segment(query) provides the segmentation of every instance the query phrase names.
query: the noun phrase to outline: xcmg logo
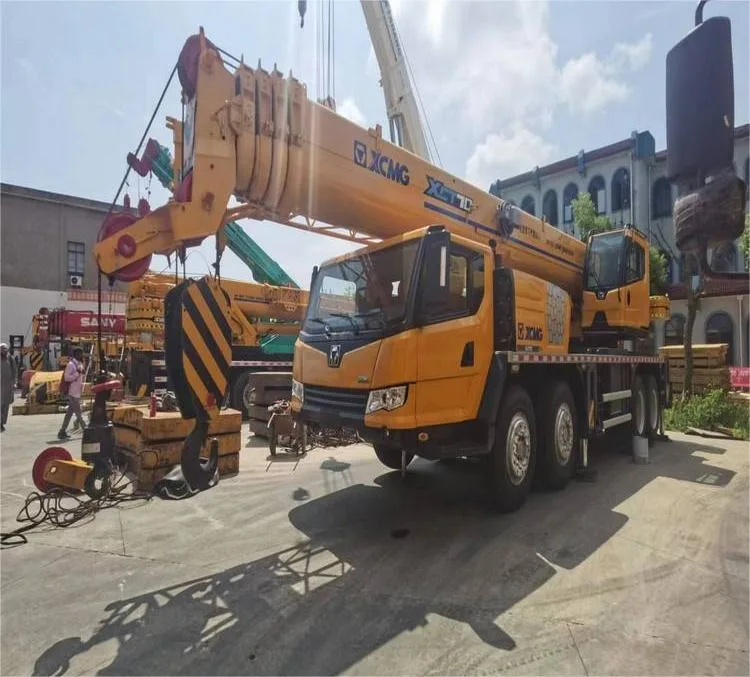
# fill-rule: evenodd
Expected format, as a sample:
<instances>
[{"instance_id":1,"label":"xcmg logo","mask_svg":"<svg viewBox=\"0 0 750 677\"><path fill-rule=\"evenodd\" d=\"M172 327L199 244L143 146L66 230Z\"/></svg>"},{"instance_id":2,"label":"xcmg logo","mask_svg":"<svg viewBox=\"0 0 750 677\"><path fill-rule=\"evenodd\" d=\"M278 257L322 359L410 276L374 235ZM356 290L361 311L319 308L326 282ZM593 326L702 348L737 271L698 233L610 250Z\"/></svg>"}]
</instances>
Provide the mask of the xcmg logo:
<instances>
[{"instance_id":1,"label":"xcmg logo","mask_svg":"<svg viewBox=\"0 0 750 677\"><path fill-rule=\"evenodd\" d=\"M367 146L364 143L354 140L353 159L354 163L370 171L380 175L392 181L405 186L409 185L410 180L408 167L404 164L399 163L375 149L369 149L369 155Z\"/></svg>"},{"instance_id":2,"label":"xcmg logo","mask_svg":"<svg viewBox=\"0 0 750 677\"><path fill-rule=\"evenodd\" d=\"M442 181L427 175L428 186L423 194L441 201L453 207L455 207L467 212L473 211L473 200L469 197L458 192L453 189L446 186Z\"/></svg>"}]
</instances>

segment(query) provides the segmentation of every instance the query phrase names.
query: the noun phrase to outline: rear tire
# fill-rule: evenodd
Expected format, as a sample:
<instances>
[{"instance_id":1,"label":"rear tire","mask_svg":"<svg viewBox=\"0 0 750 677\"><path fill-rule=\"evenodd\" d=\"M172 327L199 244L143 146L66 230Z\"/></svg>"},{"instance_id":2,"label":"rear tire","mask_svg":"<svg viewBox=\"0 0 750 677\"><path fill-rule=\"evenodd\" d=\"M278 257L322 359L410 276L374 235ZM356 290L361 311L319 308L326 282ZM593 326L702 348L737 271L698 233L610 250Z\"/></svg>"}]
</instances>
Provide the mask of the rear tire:
<instances>
[{"instance_id":1,"label":"rear tire","mask_svg":"<svg viewBox=\"0 0 750 677\"><path fill-rule=\"evenodd\" d=\"M400 470L401 466L402 450L397 447L390 446L383 444L375 444L373 446L377 457L382 464L391 469L396 470ZM407 467L415 455L407 453L405 466L406 464Z\"/></svg>"},{"instance_id":2,"label":"rear tire","mask_svg":"<svg viewBox=\"0 0 750 677\"><path fill-rule=\"evenodd\" d=\"M649 436L657 434L659 430L661 413L660 408L660 400L659 391L656 378L651 374L646 374L644 378L646 406L646 432Z\"/></svg>"},{"instance_id":3,"label":"rear tire","mask_svg":"<svg viewBox=\"0 0 750 677\"><path fill-rule=\"evenodd\" d=\"M277 452L277 445L278 437L275 430L275 425L272 423L269 427L269 451L271 457L275 457Z\"/></svg>"},{"instance_id":4,"label":"rear tire","mask_svg":"<svg viewBox=\"0 0 750 677\"><path fill-rule=\"evenodd\" d=\"M500 512L511 512L520 508L525 501L531 486L536 462L536 425L532 401L524 388L515 385L510 387L504 398L498 418L495 442L489 459L490 465L491 496L494 505Z\"/></svg>"},{"instance_id":5,"label":"rear tire","mask_svg":"<svg viewBox=\"0 0 750 677\"><path fill-rule=\"evenodd\" d=\"M575 403L569 385L559 380L543 391L539 398L538 407L538 446L539 462L538 473L540 484L543 488L550 490L559 490L566 486L572 475L576 450L578 446L578 433Z\"/></svg>"},{"instance_id":6,"label":"rear tire","mask_svg":"<svg viewBox=\"0 0 750 677\"><path fill-rule=\"evenodd\" d=\"M632 428L634 436L642 436L646 435L647 406L646 399L646 391L643 379L641 375L637 375L634 379L631 396Z\"/></svg>"},{"instance_id":7,"label":"rear tire","mask_svg":"<svg viewBox=\"0 0 750 677\"><path fill-rule=\"evenodd\" d=\"M243 420L249 417L246 409L243 405L243 394L249 378L249 373L240 373L232 386L231 399L231 404L232 408L241 412Z\"/></svg>"}]
</instances>

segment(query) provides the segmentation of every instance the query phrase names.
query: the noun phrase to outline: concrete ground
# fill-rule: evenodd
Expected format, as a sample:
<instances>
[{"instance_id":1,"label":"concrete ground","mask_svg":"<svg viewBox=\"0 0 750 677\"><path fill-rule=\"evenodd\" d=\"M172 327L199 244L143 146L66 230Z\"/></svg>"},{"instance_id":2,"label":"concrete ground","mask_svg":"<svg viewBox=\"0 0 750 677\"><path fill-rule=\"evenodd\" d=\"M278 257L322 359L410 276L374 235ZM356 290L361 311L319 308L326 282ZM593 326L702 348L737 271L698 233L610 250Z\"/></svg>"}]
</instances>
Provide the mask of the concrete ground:
<instances>
[{"instance_id":1,"label":"concrete ground","mask_svg":"<svg viewBox=\"0 0 750 677\"><path fill-rule=\"evenodd\" d=\"M416 461L407 480L381 467L368 446L312 451L304 459L268 462L267 449L246 434L240 474L189 500L134 503L100 513L93 522L70 529L32 533L26 545L2 551L0 668L3 674L609 674L748 674L748 444L673 435L671 442L654 445L650 465L634 465L627 455L609 448L594 456L598 473L595 483L574 482L561 493L534 493L519 513L495 515L484 505L480 467L467 463L450 465ZM14 528L15 513L31 488L30 469L36 454L53 441L61 416L17 417L0 439L2 528ZM78 455L79 438L67 446Z\"/></svg>"}]
</instances>

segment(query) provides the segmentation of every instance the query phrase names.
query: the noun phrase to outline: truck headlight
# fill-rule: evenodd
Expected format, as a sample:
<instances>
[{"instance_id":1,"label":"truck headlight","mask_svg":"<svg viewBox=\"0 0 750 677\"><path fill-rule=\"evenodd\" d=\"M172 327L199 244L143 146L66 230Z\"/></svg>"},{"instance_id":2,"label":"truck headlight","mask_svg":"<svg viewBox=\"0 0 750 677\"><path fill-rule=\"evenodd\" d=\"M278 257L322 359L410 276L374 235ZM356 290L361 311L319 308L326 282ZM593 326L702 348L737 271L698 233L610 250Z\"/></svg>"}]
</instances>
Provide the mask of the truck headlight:
<instances>
[{"instance_id":1,"label":"truck headlight","mask_svg":"<svg viewBox=\"0 0 750 677\"><path fill-rule=\"evenodd\" d=\"M300 401L300 402L304 402L304 387L302 383L296 380L292 379L292 397Z\"/></svg>"},{"instance_id":2,"label":"truck headlight","mask_svg":"<svg viewBox=\"0 0 750 677\"><path fill-rule=\"evenodd\" d=\"M382 389L372 390L369 394L366 407L366 413L372 413L384 409L391 411L404 405L407 395L407 385L395 386Z\"/></svg>"}]
</instances>

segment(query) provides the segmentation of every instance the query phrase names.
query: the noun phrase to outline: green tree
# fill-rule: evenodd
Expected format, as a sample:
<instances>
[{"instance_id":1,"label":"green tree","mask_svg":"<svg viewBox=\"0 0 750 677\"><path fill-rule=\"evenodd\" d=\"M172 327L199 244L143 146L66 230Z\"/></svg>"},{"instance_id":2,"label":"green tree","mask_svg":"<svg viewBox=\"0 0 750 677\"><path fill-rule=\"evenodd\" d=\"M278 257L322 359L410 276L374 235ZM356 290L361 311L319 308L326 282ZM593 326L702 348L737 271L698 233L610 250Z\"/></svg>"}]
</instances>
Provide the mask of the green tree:
<instances>
[{"instance_id":1,"label":"green tree","mask_svg":"<svg viewBox=\"0 0 750 677\"><path fill-rule=\"evenodd\" d=\"M663 253L654 247L649 247L650 271L650 295L660 295L665 293L668 283L666 265L666 259Z\"/></svg>"},{"instance_id":2,"label":"green tree","mask_svg":"<svg viewBox=\"0 0 750 677\"><path fill-rule=\"evenodd\" d=\"M589 235L610 230L612 229L612 224L606 216L598 215L592 199L588 192L583 192L571 202L573 213L574 222L580 233L581 240L586 241Z\"/></svg>"},{"instance_id":3,"label":"green tree","mask_svg":"<svg viewBox=\"0 0 750 677\"><path fill-rule=\"evenodd\" d=\"M745 272L750 272L750 214L747 214L745 218L745 227L740 239L740 248L742 252L744 261L744 268Z\"/></svg>"}]
</instances>

